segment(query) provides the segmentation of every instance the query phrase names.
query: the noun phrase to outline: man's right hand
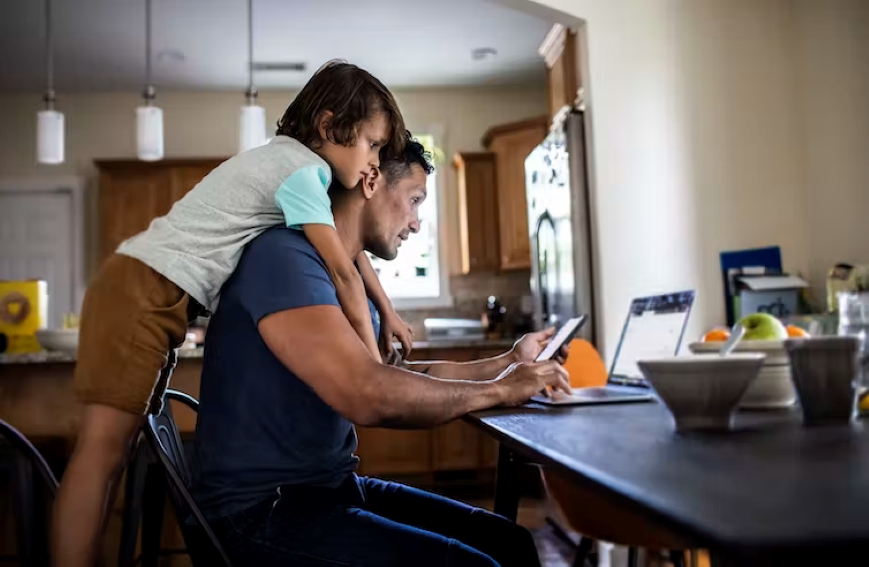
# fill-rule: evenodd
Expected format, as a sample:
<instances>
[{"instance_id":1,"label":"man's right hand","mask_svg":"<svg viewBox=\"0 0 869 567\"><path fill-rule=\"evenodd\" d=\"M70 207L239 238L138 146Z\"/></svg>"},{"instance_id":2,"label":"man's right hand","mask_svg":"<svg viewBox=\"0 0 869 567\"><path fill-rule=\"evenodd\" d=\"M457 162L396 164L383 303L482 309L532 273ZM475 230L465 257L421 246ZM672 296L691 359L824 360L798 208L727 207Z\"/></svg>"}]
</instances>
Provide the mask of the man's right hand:
<instances>
[{"instance_id":1,"label":"man's right hand","mask_svg":"<svg viewBox=\"0 0 869 567\"><path fill-rule=\"evenodd\" d=\"M515 363L509 366L496 380L501 389L502 405L515 406L526 402L534 395L548 392L547 387L567 394L571 394L567 371L555 360L541 362L535 362Z\"/></svg>"}]
</instances>

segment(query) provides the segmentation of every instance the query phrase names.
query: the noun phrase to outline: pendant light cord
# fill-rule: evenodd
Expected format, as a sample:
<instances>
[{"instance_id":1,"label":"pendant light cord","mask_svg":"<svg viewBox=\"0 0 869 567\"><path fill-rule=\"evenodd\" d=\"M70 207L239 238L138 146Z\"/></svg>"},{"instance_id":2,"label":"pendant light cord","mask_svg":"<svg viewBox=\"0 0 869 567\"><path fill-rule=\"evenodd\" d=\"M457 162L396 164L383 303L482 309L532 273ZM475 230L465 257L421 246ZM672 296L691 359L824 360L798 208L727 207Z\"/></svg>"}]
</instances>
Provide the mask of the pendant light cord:
<instances>
[{"instance_id":1,"label":"pendant light cord","mask_svg":"<svg viewBox=\"0 0 869 567\"><path fill-rule=\"evenodd\" d=\"M46 83L45 102L51 107L55 99L54 86L54 80L53 76L54 66L53 56L54 48L52 24L52 4L51 0L46 0L45 7L45 18L46 40L45 44L46 54Z\"/></svg>"},{"instance_id":2,"label":"pendant light cord","mask_svg":"<svg viewBox=\"0 0 869 567\"><path fill-rule=\"evenodd\" d=\"M253 35L252 0L248 0L248 63L249 85L253 85Z\"/></svg>"},{"instance_id":3,"label":"pendant light cord","mask_svg":"<svg viewBox=\"0 0 869 567\"><path fill-rule=\"evenodd\" d=\"M257 91L253 82L253 17L252 12L253 0L248 0L248 55L248 75L249 79L248 84L248 88L246 94L249 105L254 105L257 95Z\"/></svg>"},{"instance_id":4,"label":"pendant light cord","mask_svg":"<svg viewBox=\"0 0 869 567\"><path fill-rule=\"evenodd\" d=\"M146 87L144 95L146 102L150 105L156 95L155 90L152 84L151 40L152 32L152 11L151 0L146 0L146 31L145 35L146 57Z\"/></svg>"}]
</instances>

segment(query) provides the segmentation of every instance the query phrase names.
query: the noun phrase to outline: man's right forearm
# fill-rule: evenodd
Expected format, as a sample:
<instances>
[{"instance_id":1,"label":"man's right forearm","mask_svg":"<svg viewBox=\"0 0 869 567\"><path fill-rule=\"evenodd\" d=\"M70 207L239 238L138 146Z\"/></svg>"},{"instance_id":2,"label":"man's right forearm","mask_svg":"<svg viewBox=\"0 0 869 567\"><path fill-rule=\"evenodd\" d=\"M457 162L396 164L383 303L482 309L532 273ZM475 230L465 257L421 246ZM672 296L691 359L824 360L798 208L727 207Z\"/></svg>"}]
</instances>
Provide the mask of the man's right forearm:
<instances>
[{"instance_id":1,"label":"man's right forearm","mask_svg":"<svg viewBox=\"0 0 869 567\"><path fill-rule=\"evenodd\" d=\"M365 380L364 395L372 411L366 423L357 423L366 426L396 428L425 428L448 422L468 413L496 405L502 402L501 387L496 381L470 381L441 379L389 366L373 364L370 374Z\"/></svg>"}]
</instances>

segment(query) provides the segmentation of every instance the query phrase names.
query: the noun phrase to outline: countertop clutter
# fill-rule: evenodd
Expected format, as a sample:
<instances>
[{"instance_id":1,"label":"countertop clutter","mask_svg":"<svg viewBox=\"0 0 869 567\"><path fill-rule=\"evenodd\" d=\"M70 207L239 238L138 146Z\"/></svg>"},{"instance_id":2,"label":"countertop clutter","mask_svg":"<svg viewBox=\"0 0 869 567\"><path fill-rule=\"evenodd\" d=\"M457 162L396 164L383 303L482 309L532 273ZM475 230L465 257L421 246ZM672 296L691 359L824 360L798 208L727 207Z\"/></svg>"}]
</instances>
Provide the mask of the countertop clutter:
<instances>
[{"instance_id":1,"label":"countertop clutter","mask_svg":"<svg viewBox=\"0 0 869 567\"><path fill-rule=\"evenodd\" d=\"M420 341L412 343L414 351L436 351L442 349L455 349L506 350L511 348L516 339L480 340L454 339L442 339L434 341ZM76 359L76 353L71 351L38 351L40 352L5 354L0 354L0 364L45 364L74 363ZM178 350L178 359L195 359L202 358L204 351L203 347L183 348Z\"/></svg>"}]
</instances>

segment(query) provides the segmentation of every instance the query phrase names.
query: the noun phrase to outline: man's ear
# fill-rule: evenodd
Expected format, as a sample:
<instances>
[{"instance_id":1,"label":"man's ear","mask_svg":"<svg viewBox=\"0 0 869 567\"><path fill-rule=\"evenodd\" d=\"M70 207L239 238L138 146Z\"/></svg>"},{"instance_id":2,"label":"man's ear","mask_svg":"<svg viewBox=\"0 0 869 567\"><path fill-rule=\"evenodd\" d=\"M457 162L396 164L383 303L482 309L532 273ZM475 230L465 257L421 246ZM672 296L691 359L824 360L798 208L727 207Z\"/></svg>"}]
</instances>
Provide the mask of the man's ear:
<instances>
[{"instance_id":1,"label":"man's ear","mask_svg":"<svg viewBox=\"0 0 869 567\"><path fill-rule=\"evenodd\" d=\"M317 117L316 124L319 136L321 140L329 140L328 133L331 129L331 121L334 115L331 111L326 110L321 112Z\"/></svg>"},{"instance_id":2,"label":"man's ear","mask_svg":"<svg viewBox=\"0 0 869 567\"><path fill-rule=\"evenodd\" d=\"M379 179L382 175L378 168L377 168L371 170L367 176L362 181L363 194L366 199L370 199L377 190L379 183Z\"/></svg>"}]
</instances>

